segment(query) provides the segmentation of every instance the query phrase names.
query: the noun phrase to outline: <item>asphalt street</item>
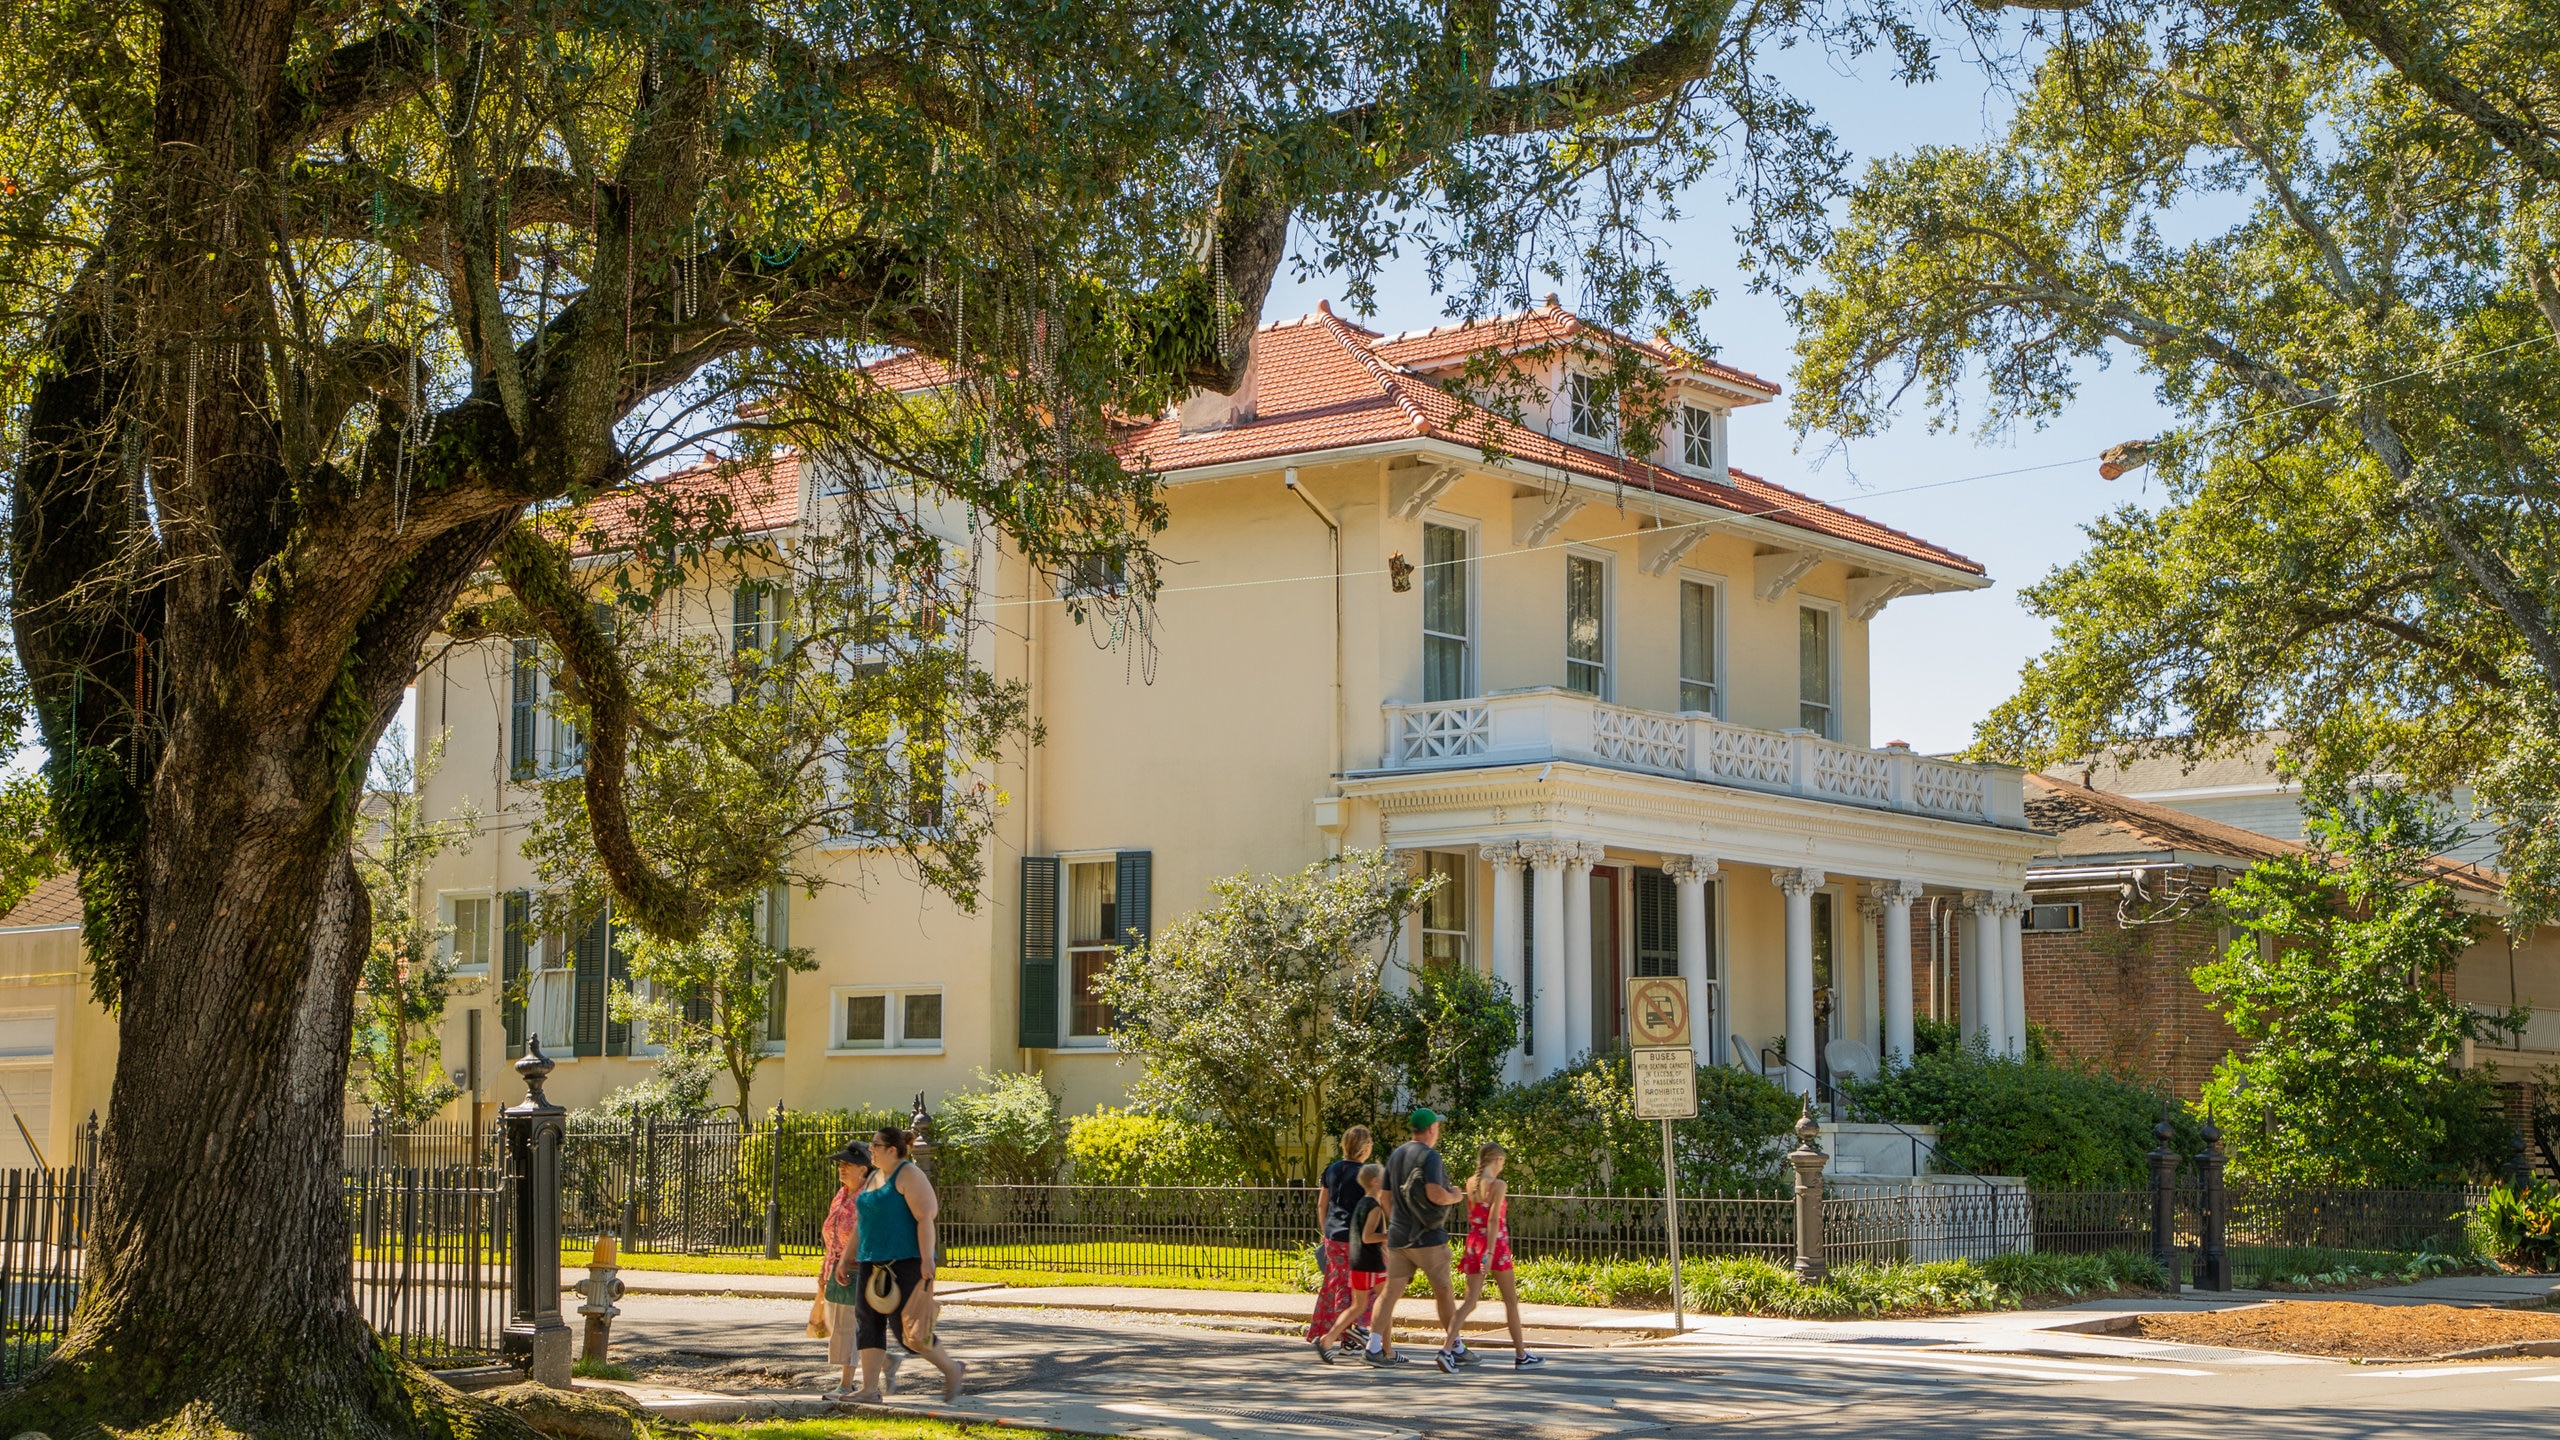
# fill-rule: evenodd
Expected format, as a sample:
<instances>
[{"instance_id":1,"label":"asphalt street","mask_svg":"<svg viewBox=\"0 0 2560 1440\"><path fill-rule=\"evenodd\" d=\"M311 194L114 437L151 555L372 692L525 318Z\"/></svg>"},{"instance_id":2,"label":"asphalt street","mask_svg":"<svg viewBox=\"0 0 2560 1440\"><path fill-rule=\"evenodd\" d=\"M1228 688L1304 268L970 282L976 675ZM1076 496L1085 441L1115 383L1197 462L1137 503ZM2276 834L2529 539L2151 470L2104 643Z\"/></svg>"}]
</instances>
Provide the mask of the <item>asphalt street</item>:
<instances>
[{"instance_id":1,"label":"asphalt street","mask_svg":"<svg viewBox=\"0 0 2560 1440\"><path fill-rule=\"evenodd\" d=\"M2560 1418L2560 1360L2369 1366L2085 1337L1946 1340L1698 1337L1552 1352L1544 1370L1513 1372L1503 1346L1482 1346L1486 1363L1451 1377L1430 1366L1427 1344L1411 1350L1418 1364L1393 1371L1320 1363L1292 1337L1121 1313L1062 1310L1002 1311L954 1304L944 1310L945 1339L971 1366L967 1395L946 1410L928 1366L909 1361L900 1407L1156 1437L1397 1437L1558 1440L1751 1434L2004 1437L2110 1435L2228 1440L2245 1437L2548 1436ZM806 1302L730 1297L632 1296L615 1331L616 1355L702 1388L808 1395L821 1384L825 1342L805 1337Z\"/></svg>"}]
</instances>

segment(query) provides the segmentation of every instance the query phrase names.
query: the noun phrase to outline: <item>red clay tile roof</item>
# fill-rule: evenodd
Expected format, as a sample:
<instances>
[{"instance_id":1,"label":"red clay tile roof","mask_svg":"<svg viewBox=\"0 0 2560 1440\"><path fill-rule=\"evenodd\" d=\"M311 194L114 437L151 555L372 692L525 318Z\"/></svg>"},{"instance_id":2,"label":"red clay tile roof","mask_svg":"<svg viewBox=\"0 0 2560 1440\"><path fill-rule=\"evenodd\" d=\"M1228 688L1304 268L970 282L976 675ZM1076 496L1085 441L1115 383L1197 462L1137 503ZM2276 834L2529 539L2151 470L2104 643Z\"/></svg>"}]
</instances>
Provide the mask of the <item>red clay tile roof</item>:
<instances>
[{"instance_id":1,"label":"red clay tile roof","mask_svg":"<svg viewBox=\"0 0 2560 1440\"><path fill-rule=\"evenodd\" d=\"M714 496L725 496L737 534L753 535L787 527L799 519L801 457L787 451L766 464L751 468L735 462L707 459L597 498L579 511L579 523L594 535L621 536L634 529L644 505L652 496L665 496L695 512Z\"/></svg>"},{"instance_id":2,"label":"red clay tile roof","mask_svg":"<svg viewBox=\"0 0 2560 1440\"><path fill-rule=\"evenodd\" d=\"M1378 354L1391 363L1425 371L1454 365L1470 356L1494 348L1509 352L1570 343L1587 334L1609 345L1630 345L1669 369L1690 371L1773 397L1781 393L1781 387L1750 372L1696 355L1661 341L1640 341L1589 323L1559 306L1551 295L1546 306L1507 315L1382 336L1373 343Z\"/></svg>"},{"instance_id":3,"label":"red clay tile roof","mask_svg":"<svg viewBox=\"0 0 2560 1440\"><path fill-rule=\"evenodd\" d=\"M1385 336L1337 317L1322 303L1314 314L1265 324L1255 336L1255 411L1252 418L1220 429L1185 434L1172 414L1151 418L1132 427L1119 444L1123 456L1167 473L1421 438L1485 449L1548 468L1754 517L1972 575L1985 575L1985 566L1960 554L1736 469L1720 483L1578 445L1478 411L1416 370L1492 346L1519 348L1601 331L1554 306L1492 321ZM887 389L921 389L943 383L949 373L932 360L902 353L866 366L866 373ZM1690 367L1775 396L1778 387L1747 372L1707 362L1658 344L1634 342L1667 365Z\"/></svg>"},{"instance_id":4,"label":"red clay tile roof","mask_svg":"<svg viewBox=\"0 0 2560 1440\"><path fill-rule=\"evenodd\" d=\"M0 915L0 929L16 929L77 924L83 919L76 874L66 871L43 880L14 908Z\"/></svg>"},{"instance_id":5,"label":"red clay tile roof","mask_svg":"<svg viewBox=\"0 0 2560 1440\"><path fill-rule=\"evenodd\" d=\"M1388 342L1321 309L1312 315L1264 326L1256 338L1257 389L1254 419L1217 430L1183 434L1175 417L1164 416L1135 428L1122 442L1123 451L1163 473L1421 437L1480 448L1490 440L1499 452L1526 462L1742 514L1765 517L1803 530L1977 575L1985 568L1964 556L1734 469L1724 485L1576 444L1469 409L1461 398L1395 361ZM1497 329L1488 325L1471 332L1479 340L1495 339Z\"/></svg>"}]
</instances>

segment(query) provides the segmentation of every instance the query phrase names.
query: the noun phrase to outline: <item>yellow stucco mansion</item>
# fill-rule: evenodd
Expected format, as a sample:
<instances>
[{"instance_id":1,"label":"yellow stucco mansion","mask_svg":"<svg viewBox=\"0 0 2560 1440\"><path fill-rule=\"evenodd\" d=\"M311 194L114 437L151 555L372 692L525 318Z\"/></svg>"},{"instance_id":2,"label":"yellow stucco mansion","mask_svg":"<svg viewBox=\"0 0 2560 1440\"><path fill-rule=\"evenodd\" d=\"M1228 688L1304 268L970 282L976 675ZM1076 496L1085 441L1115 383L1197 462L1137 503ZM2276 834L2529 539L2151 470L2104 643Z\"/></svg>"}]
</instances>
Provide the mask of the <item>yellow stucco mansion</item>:
<instances>
[{"instance_id":1,"label":"yellow stucco mansion","mask_svg":"<svg viewBox=\"0 0 2560 1440\"><path fill-rule=\"evenodd\" d=\"M1401 942L1393 967L1437 958L1487 968L1512 986L1529 1018L1515 1073L1533 1077L1621 1036L1625 977L1684 975L1710 1059L1771 1067L1799 1084L1828 1039L1909 1050L1911 902L1935 894L1962 903L1987 972L1962 984L1969 1024L2017 1044L2020 887L2042 839L2025 828L2019 774L1873 746L1868 724L1867 623L1891 600L1988 584L1975 562L1734 470L1726 450L1729 412L1773 399L1777 387L1737 369L1658 352L1677 399L1658 454L1625 457L1579 366L1581 321L1552 304L1502 320L1385 337L1320 311L1258 331L1246 384L1235 397L1203 396L1127 438L1162 476L1172 522L1156 542L1171 577L1156 603L1152 678L1065 616L1052 581L991 544L977 547L978 663L1027 686L1047 742L1003 758L986 902L969 914L908 880L891 857L850 842L829 860L863 883L775 896L767 922L818 962L790 979L755 1099L799 1109L900 1102L969 1085L974 1069L1037 1069L1073 1110L1117 1099L1127 1084L1090 986L1115 937L1197 905L1214 876L1295 869L1344 846L1391 846L1450 879ZM532 796L509 780L511 747L543 746L548 722L523 723L512 651L495 642L451 648L419 679L418 734L446 736L446 763L428 784L430 814L476 803L486 835L431 880L461 961L492 980L514 965L529 979L523 1024L563 1060L550 1093L579 1106L639 1077L649 1046L604 1019L600 945L513 935L507 919L533 878L515 843ZM1444 377L1490 344L1537 355L1553 414L1520 428L1467 412ZM483 1105L512 1100L495 984L467 985L448 1016L446 1059ZM749 485L752 522L775 540L823 519L824 478L795 460Z\"/></svg>"}]
</instances>

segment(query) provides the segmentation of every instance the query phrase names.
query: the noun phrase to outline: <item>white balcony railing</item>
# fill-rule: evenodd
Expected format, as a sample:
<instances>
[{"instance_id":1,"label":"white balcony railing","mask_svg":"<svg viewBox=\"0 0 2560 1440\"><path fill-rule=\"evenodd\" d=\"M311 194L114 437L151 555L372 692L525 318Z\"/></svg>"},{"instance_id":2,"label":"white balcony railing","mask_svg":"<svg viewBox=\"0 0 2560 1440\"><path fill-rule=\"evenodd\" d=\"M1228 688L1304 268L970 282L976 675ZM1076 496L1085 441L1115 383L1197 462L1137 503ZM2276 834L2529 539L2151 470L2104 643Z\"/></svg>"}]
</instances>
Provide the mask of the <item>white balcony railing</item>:
<instances>
[{"instance_id":1,"label":"white balcony railing","mask_svg":"<svg viewBox=\"0 0 2560 1440\"><path fill-rule=\"evenodd\" d=\"M1650 711L1609 704L1580 693L1544 688L1448 702L1386 705L1383 769L1422 770L1461 765L1572 760L1753 790L2021 829L2024 823L2022 776L2015 770L1930 759L1899 748L1867 749L1825 740L1808 732L1760 730L1696 714Z\"/></svg>"}]
</instances>

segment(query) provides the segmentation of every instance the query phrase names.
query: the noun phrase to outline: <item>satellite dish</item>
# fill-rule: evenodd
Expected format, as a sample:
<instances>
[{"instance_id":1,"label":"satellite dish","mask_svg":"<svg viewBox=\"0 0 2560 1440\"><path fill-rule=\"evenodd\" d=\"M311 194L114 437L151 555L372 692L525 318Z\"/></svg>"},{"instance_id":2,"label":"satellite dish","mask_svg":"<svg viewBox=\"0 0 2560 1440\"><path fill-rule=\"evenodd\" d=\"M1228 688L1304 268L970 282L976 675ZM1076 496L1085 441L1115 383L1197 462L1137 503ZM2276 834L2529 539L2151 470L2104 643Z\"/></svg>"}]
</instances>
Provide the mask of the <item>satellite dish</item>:
<instances>
[{"instance_id":1,"label":"satellite dish","mask_svg":"<svg viewBox=\"0 0 2560 1440\"><path fill-rule=\"evenodd\" d=\"M1824 1055L1830 1069L1834 1074L1861 1079L1872 1078L1877 1072L1877 1063L1874 1055L1862 1041L1844 1038L1831 1041L1825 1048Z\"/></svg>"}]
</instances>

